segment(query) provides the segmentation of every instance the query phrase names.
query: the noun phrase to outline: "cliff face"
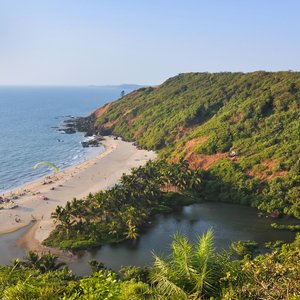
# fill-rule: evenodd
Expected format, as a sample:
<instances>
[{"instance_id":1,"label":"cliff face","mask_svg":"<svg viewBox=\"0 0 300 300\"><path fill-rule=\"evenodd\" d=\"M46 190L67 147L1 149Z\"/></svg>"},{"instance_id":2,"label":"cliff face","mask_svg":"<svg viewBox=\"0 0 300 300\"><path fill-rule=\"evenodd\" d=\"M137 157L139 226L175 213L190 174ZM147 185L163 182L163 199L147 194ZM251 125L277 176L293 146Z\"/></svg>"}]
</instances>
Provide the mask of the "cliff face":
<instances>
[{"instance_id":1,"label":"cliff face","mask_svg":"<svg viewBox=\"0 0 300 300\"><path fill-rule=\"evenodd\" d=\"M76 130L74 131L85 132L86 134L86 136L90 136L94 134L96 134L96 130L95 125L97 119L95 113L93 113L87 117L81 117L69 120L66 120L70 125L72 129Z\"/></svg>"},{"instance_id":2,"label":"cliff face","mask_svg":"<svg viewBox=\"0 0 300 300\"><path fill-rule=\"evenodd\" d=\"M299 214L300 200L300 192L296 187L300 182L300 72L255 72L253 73L193 73L181 74L169 79L158 87L141 88L114 102L103 106L90 116L91 123L95 120L94 129L97 133L118 135L127 140L134 141L143 148L158 150L161 156L171 161L183 158L189 161L191 168L209 169L214 176L219 176L231 186L240 191L244 188L246 194L253 194L266 188L267 202L274 202L272 207L287 207L281 203L289 203L290 210L286 208L286 213Z\"/></svg>"}]
</instances>

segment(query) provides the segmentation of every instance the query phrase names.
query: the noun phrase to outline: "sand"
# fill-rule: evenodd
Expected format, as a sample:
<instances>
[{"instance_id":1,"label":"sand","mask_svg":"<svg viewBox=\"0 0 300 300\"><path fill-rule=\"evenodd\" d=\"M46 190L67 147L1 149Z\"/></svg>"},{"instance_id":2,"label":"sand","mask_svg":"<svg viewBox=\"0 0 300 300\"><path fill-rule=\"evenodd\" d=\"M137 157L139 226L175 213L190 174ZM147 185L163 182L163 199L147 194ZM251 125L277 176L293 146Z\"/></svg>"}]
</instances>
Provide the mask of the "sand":
<instances>
[{"instance_id":1,"label":"sand","mask_svg":"<svg viewBox=\"0 0 300 300\"><path fill-rule=\"evenodd\" d=\"M14 195L18 195L18 199L14 200L18 206L13 209L4 209L0 210L0 234L15 231L28 224L34 220L37 221L31 229L25 234L22 242L25 247L30 250L38 248L41 242L48 237L50 233L55 227L51 214L58 205L64 206L66 202L73 199L74 197L80 199L85 197L90 193L94 193L100 190L106 189L114 185L121 177L123 173L129 174L132 168L144 165L147 161L156 157L156 152L137 149L132 143L116 140L112 137L106 137L102 143L106 149L100 155L84 162L80 164L43 178L12 191ZM11 192L6 195L4 196L10 196Z\"/></svg>"}]
</instances>

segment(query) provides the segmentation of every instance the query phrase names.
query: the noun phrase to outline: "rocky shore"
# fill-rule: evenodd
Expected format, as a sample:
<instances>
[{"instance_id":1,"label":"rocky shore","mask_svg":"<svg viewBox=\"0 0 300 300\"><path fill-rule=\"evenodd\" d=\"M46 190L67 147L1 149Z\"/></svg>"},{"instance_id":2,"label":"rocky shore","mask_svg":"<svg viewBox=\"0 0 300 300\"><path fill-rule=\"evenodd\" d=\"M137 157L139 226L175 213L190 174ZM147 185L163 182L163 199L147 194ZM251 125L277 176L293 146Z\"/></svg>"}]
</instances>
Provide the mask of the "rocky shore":
<instances>
[{"instance_id":1,"label":"rocky shore","mask_svg":"<svg viewBox=\"0 0 300 300\"><path fill-rule=\"evenodd\" d=\"M100 135L97 131L95 127L96 117L93 113L90 116L84 117L73 118L65 120L62 126L57 130L62 131L63 131L68 134L78 132L83 132L85 133L85 137L89 137L95 135L99 136Z\"/></svg>"},{"instance_id":2,"label":"rocky shore","mask_svg":"<svg viewBox=\"0 0 300 300\"><path fill-rule=\"evenodd\" d=\"M77 132L83 132L85 133L85 137L86 139L81 142L82 146L85 147L96 147L100 146L101 142L103 139L102 133L101 135L99 131L98 132L95 126L96 118L95 114L91 114L90 116L84 117L76 117L78 118L73 117L66 119L63 123L57 130L58 131L63 132L66 134L73 134Z\"/></svg>"},{"instance_id":3,"label":"rocky shore","mask_svg":"<svg viewBox=\"0 0 300 300\"><path fill-rule=\"evenodd\" d=\"M83 132L85 133L85 137L96 136L107 136L112 134L111 130L101 125L96 123L97 118L103 114L109 108L111 104L109 103L108 103L98 109L86 117L69 118L65 120L63 126L59 129L65 131L65 129L67 129L66 133Z\"/></svg>"}]
</instances>

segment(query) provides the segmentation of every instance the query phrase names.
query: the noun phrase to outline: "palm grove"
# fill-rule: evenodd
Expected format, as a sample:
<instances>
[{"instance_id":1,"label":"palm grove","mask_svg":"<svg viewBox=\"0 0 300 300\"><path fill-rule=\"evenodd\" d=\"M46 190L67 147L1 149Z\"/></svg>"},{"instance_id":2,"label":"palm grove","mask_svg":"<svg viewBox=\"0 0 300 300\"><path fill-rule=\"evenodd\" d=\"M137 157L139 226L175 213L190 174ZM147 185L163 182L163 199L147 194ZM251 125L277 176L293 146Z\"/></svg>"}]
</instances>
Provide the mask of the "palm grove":
<instances>
[{"instance_id":1,"label":"palm grove","mask_svg":"<svg viewBox=\"0 0 300 300\"><path fill-rule=\"evenodd\" d=\"M63 207L58 206L52 216L58 224L55 230L45 242L46 245L57 246L61 248L80 249L98 246L110 242L117 242L126 239L136 239L141 229L146 226L151 216L158 212L165 212L174 209L178 206L197 200L193 193L200 188L202 171L191 171L188 167L187 163L183 161L177 164L170 165L161 160L154 162L148 162L146 166L133 169L130 175L123 175L119 183L107 191L101 191L93 195L91 193L85 200L80 200L74 199ZM174 190L175 192L168 193L168 190Z\"/></svg>"}]
</instances>

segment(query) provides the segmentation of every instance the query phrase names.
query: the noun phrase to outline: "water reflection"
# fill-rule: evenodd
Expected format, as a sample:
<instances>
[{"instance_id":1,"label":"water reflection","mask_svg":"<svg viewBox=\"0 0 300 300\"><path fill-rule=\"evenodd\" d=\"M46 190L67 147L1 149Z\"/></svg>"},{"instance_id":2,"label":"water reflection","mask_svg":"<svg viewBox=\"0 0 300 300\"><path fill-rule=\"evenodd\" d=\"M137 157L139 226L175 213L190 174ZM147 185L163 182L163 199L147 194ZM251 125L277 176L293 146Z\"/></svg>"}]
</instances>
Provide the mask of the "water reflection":
<instances>
[{"instance_id":1,"label":"water reflection","mask_svg":"<svg viewBox=\"0 0 300 300\"><path fill-rule=\"evenodd\" d=\"M167 215L160 215L155 218L152 225L138 240L133 242L127 241L119 244L103 246L100 249L81 253L76 263L69 264L70 266L77 274L85 274L89 272L88 261L94 259L101 261L107 266L115 270L119 270L122 265L147 265L152 263L152 252L163 256L169 252L169 246L175 232L179 232L188 236L190 240L195 242L199 236L210 228L213 228L215 235L215 241L217 249L227 248L233 240L255 240L261 243L279 240L292 241L294 238L294 234L286 231L277 231L272 229L270 225L274 220L263 217L259 218L255 209L248 207L236 205L219 203L202 203L184 207L181 211Z\"/></svg>"},{"instance_id":2,"label":"water reflection","mask_svg":"<svg viewBox=\"0 0 300 300\"><path fill-rule=\"evenodd\" d=\"M258 217L255 209L244 206L220 203L203 203L184 207L181 211L166 215L159 215L155 217L151 225L141 236L137 241L127 241L117 244L104 246L99 249L79 252L77 260L69 264L70 268L79 275L85 275L91 273L87 262L93 259L103 262L108 267L118 271L122 265L136 265L140 266L152 264L152 251L159 255L166 255L169 251L169 246L172 241L173 233L178 232L187 235L191 241L195 242L199 236L205 232L210 228L214 228L215 242L217 249L226 248L232 241L239 240L255 240L260 243L270 241L283 240L289 242L294 239L295 234L287 231L280 231L272 229L270 225L275 220L264 217ZM0 264L8 264L11 259L17 257L23 258L26 251L22 248L16 245L15 242L28 228L24 228L16 232L0 236ZM299 223L299 221L291 220L286 223Z\"/></svg>"}]
</instances>

